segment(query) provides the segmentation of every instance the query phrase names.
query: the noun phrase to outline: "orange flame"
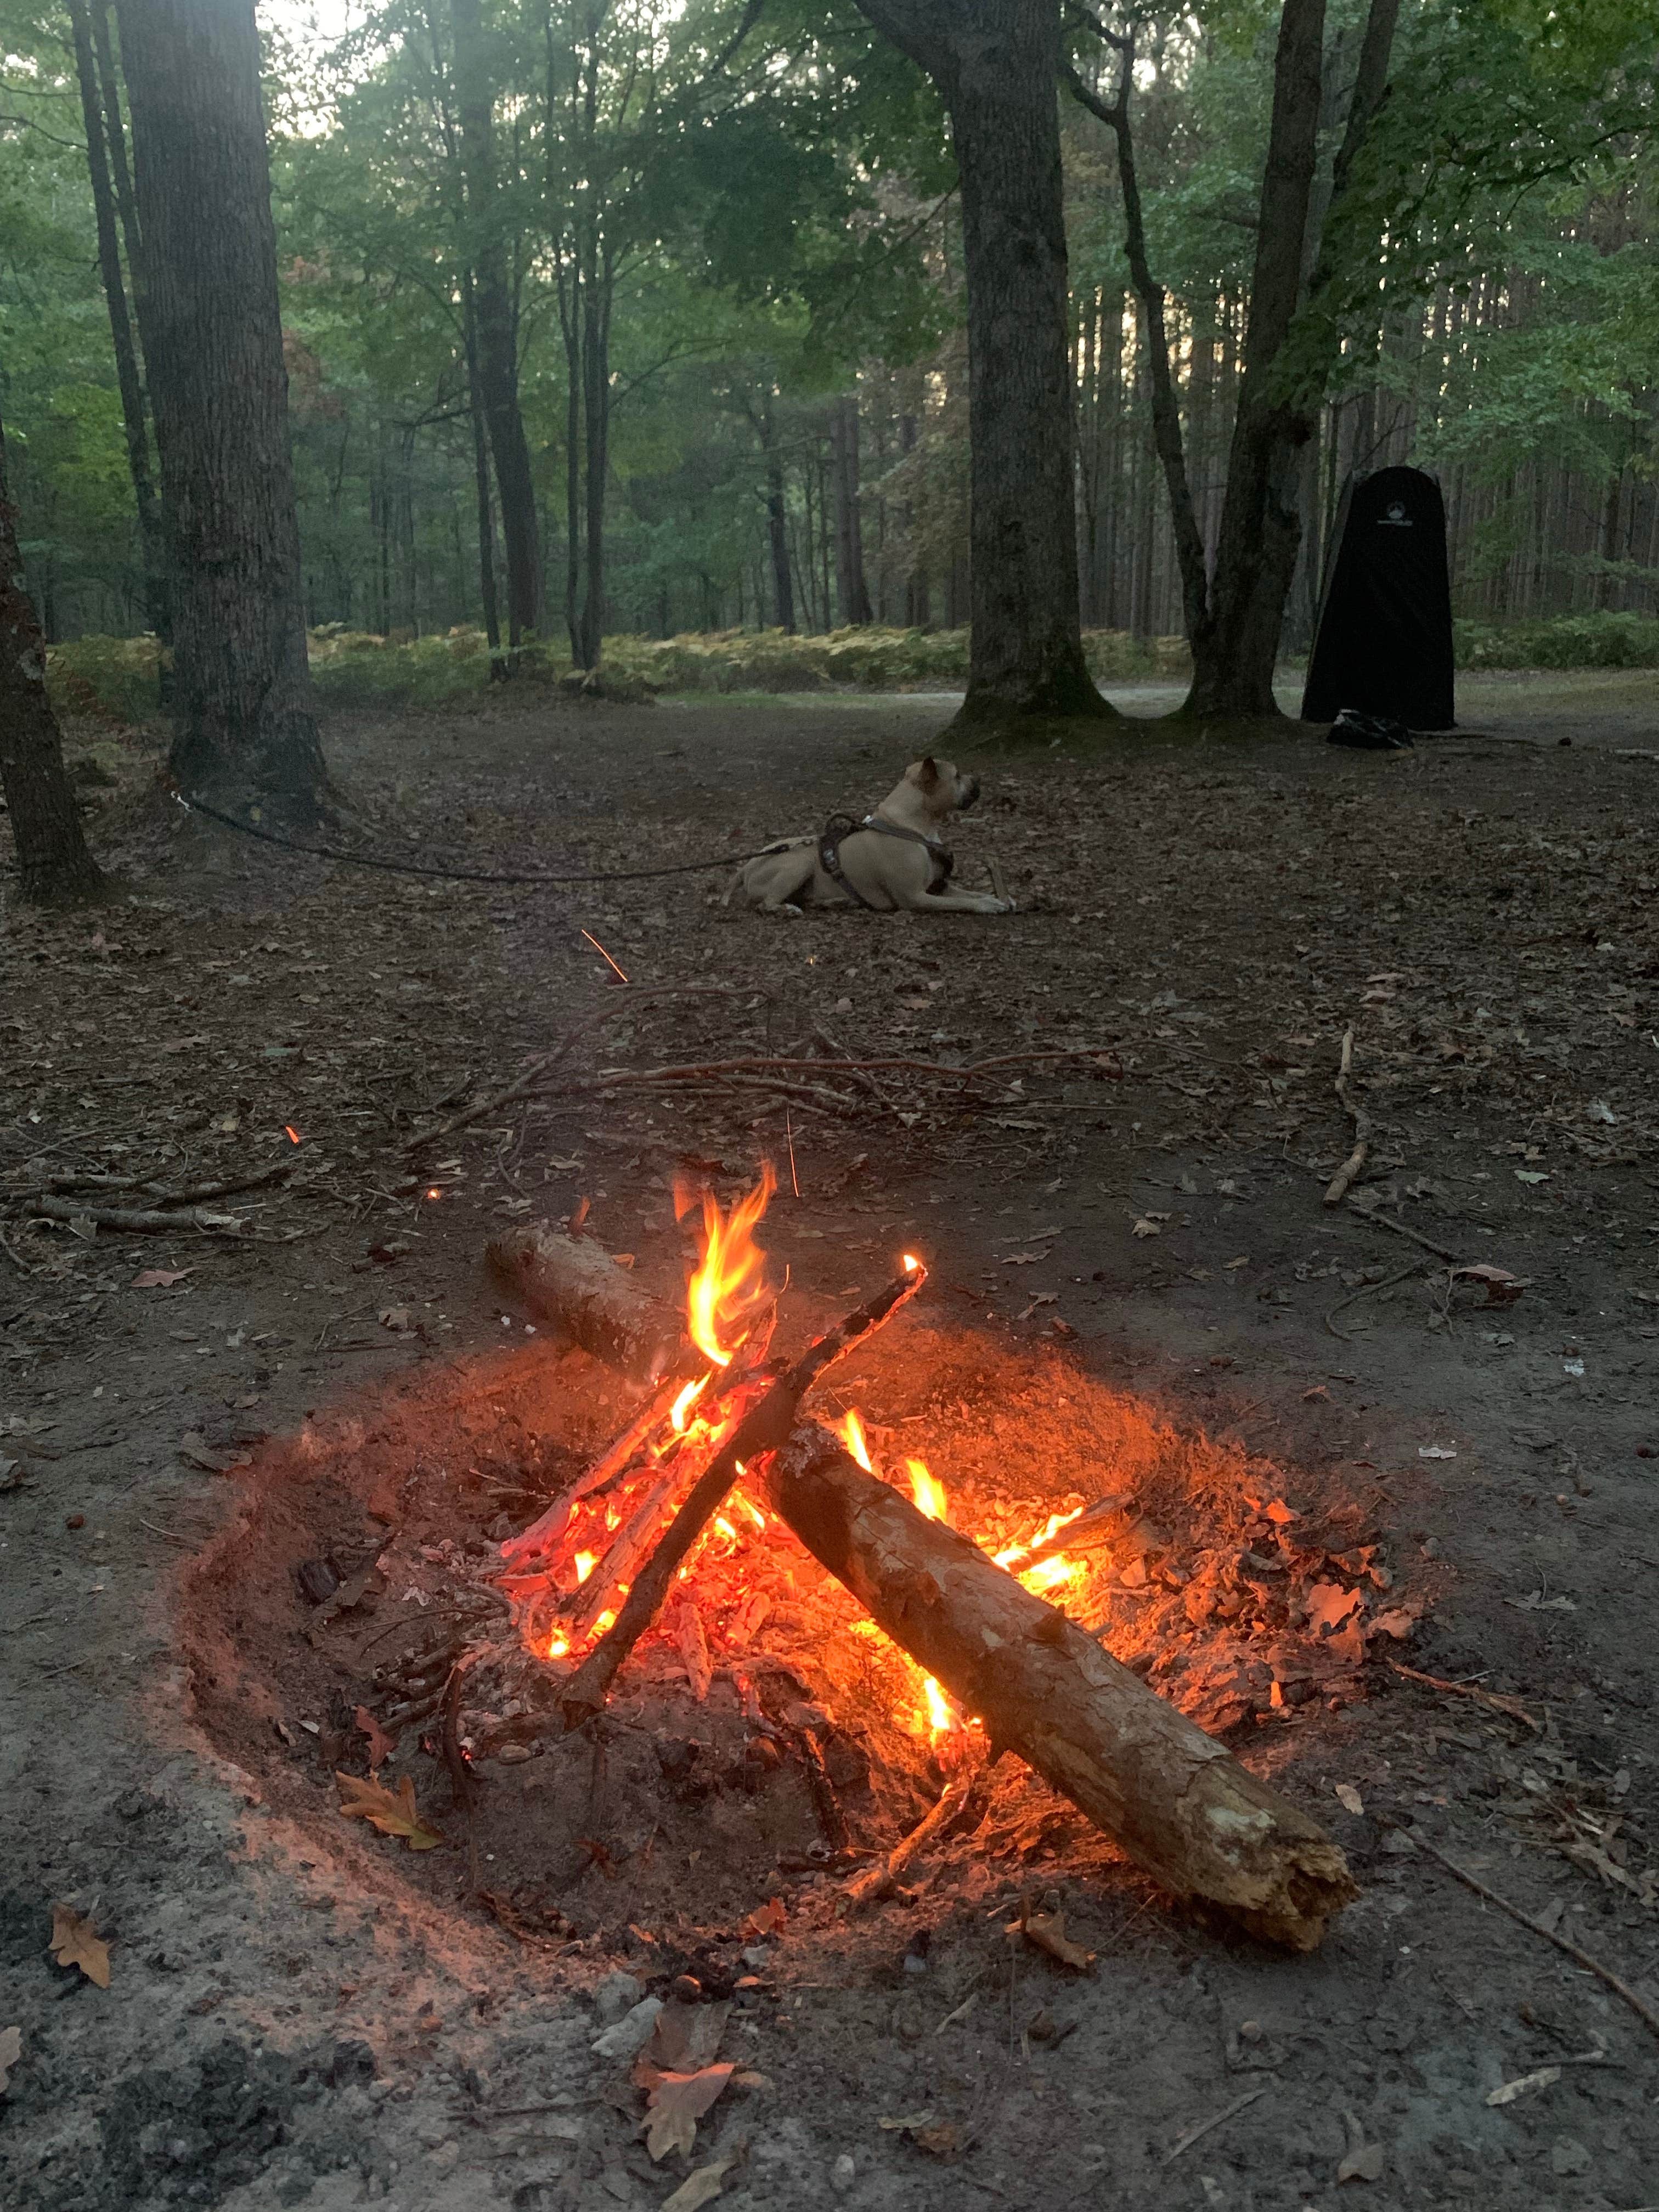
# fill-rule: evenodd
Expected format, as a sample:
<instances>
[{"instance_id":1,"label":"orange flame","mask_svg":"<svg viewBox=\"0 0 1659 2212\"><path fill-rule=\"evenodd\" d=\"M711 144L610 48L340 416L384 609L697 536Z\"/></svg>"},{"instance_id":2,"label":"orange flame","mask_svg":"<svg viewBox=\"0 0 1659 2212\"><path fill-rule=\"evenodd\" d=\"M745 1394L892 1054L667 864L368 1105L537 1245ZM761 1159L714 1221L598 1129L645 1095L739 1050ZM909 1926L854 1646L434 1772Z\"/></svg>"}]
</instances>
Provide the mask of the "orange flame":
<instances>
[{"instance_id":1,"label":"orange flame","mask_svg":"<svg viewBox=\"0 0 1659 2212\"><path fill-rule=\"evenodd\" d=\"M849 1408L845 1414L842 1426L842 1436L849 1454L863 1471L874 1473L861 1419L856 1410Z\"/></svg>"},{"instance_id":2,"label":"orange flame","mask_svg":"<svg viewBox=\"0 0 1659 2212\"><path fill-rule=\"evenodd\" d=\"M1061 1553L1040 1562L1031 1568L1018 1572L1019 1580L1035 1595L1079 1579L1084 1571L1084 1562L1080 1559L1073 1559Z\"/></svg>"},{"instance_id":3,"label":"orange flame","mask_svg":"<svg viewBox=\"0 0 1659 2212\"><path fill-rule=\"evenodd\" d=\"M1010 1546L994 1554L994 1564L1018 1573L1018 1562L1046 1544L1060 1529L1079 1516L1085 1508L1080 1505L1067 1512L1052 1514L1044 1527L1027 1542Z\"/></svg>"},{"instance_id":4,"label":"orange flame","mask_svg":"<svg viewBox=\"0 0 1659 2212\"><path fill-rule=\"evenodd\" d=\"M932 1475L924 1462L912 1458L905 1462L910 1479L913 1503L926 1517L949 1523L949 1501L944 1486Z\"/></svg>"},{"instance_id":5,"label":"orange flame","mask_svg":"<svg viewBox=\"0 0 1659 2212\"><path fill-rule=\"evenodd\" d=\"M751 1231L763 1214L776 1184L771 1163L766 1162L757 1187L737 1201L729 1216L724 1215L712 1193L702 1193L704 1250L688 1285L688 1332L699 1349L717 1368L729 1365L747 1332L744 1325L767 1297L763 1253L753 1242ZM677 1216L684 1217L693 1194L683 1186L676 1189Z\"/></svg>"},{"instance_id":6,"label":"orange flame","mask_svg":"<svg viewBox=\"0 0 1659 2212\"><path fill-rule=\"evenodd\" d=\"M672 1425L677 1433L684 1433L686 1428L690 1410L712 1378L708 1374L687 1384L676 1399L671 1411Z\"/></svg>"},{"instance_id":7,"label":"orange flame","mask_svg":"<svg viewBox=\"0 0 1659 2212\"><path fill-rule=\"evenodd\" d=\"M939 1683L932 1676L923 1676L923 1686L930 1735L935 1741L960 1725Z\"/></svg>"}]
</instances>

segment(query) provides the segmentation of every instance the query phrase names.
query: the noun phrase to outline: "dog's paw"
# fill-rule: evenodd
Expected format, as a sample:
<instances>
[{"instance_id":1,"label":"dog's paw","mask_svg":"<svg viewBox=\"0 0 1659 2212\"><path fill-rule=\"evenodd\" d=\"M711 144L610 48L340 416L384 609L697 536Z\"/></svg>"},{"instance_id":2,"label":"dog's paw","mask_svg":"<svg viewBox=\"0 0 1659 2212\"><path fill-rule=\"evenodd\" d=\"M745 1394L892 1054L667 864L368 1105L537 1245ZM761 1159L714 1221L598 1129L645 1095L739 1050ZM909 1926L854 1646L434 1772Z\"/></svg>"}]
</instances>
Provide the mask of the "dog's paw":
<instances>
[{"instance_id":1,"label":"dog's paw","mask_svg":"<svg viewBox=\"0 0 1659 2212\"><path fill-rule=\"evenodd\" d=\"M1011 914L1018 910L1017 903L1013 899L1006 897L997 899L989 910L1000 914Z\"/></svg>"}]
</instances>

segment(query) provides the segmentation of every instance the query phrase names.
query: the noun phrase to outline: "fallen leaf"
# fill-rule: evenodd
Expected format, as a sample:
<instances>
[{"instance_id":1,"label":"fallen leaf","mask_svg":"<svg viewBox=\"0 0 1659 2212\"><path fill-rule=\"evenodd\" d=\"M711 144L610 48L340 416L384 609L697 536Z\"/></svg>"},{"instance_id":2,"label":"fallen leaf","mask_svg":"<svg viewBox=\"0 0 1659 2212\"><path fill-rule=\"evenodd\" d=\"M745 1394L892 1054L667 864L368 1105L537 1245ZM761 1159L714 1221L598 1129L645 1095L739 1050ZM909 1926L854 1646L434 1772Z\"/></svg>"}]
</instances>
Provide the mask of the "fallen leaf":
<instances>
[{"instance_id":1,"label":"fallen leaf","mask_svg":"<svg viewBox=\"0 0 1659 2212\"><path fill-rule=\"evenodd\" d=\"M251 1464L251 1455L221 1449L211 1445L200 1431L188 1431L179 1445L179 1455L187 1463L204 1472L222 1474Z\"/></svg>"},{"instance_id":2,"label":"fallen leaf","mask_svg":"<svg viewBox=\"0 0 1659 2212\"><path fill-rule=\"evenodd\" d=\"M1064 1914L1039 1912L1024 1915L1021 1919L1011 1923L1007 1931L1010 1935L1023 1934L1028 1941L1064 1965L1081 1972L1091 1970L1097 1955L1070 1940L1066 1935Z\"/></svg>"},{"instance_id":3,"label":"fallen leaf","mask_svg":"<svg viewBox=\"0 0 1659 2212\"><path fill-rule=\"evenodd\" d=\"M21 1488L27 1479L21 1462L16 1459L0 1455L0 1492Z\"/></svg>"},{"instance_id":4,"label":"fallen leaf","mask_svg":"<svg viewBox=\"0 0 1659 2212\"><path fill-rule=\"evenodd\" d=\"M415 1327L410 1310L405 1306L390 1306L379 1311L377 1316L380 1325L396 1334L410 1334Z\"/></svg>"},{"instance_id":5,"label":"fallen leaf","mask_svg":"<svg viewBox=\"0 0 1659 2212\"><path fill-rule=\"evenodd\" d=\"M1163 1221L1169 1219L1167 1215L1162 1217L1146 1215L1133 1220L1132 1233L1135 1238L1147 1238L1161 1235Z\"/></svg>"},{"instance_id":6,"label":"fallen leaf","mask_svg":"<svg viewBox=\"0 0 1659 2212\"><path fill-rule=\"evenodd\" d=\"M1346 2154L1337 2167L1336 2179L1340 2184L1352 2180L1375 2181L1380 2178L1383 2170L1384 2154L1380 2142L1360 2145Z\"/></svg>"},{"instance_id":7,"label":"fallen leaf","mask_svg":"<svg viewBox=\"0 0 1659 2212\"><path fill-rule=\"evenodd\" d=\"M1279 1527L1286 1526L1298 1521L1302 1516L1281 1499L1274 1498L1267 1502L1262 1510L1267 1518Z\"/></svg>"},{"instance_id":8,"label":"fallen leaf","mask_svg":"<svg viewBox=\"0 0 1659 2212\"><path fill-rule=\"evenodd\" d=\"M1022 1266L1041 1262L1047 1260L1049 1255L1048 1252L1024 1251L1004 1256L1000 1264L1009 1266Z\"/></svg>"},{"instance_id":9,"label":"fallen leaf","mask_svg":"<svg viewBox=\"0 0 1659 2212\"><path fill-rule=\"evenodd\" d=\"M1343 1782L1334 1784L1334 1793L1340 1802L1349 1813L1357 1816L1364 1814L1364 1802L1360 1791L1353 1785Z\"/></svg>"},{"instance_id":10,"label":"fallen leaf","mask_svg":"<svg viewBox=\"0 0 1659 2212\"><path fill-rule=\"evenodd\" d=\"M1018 1317L1022 1322L1029 1320L1040 1308L1058 1303L1058 1294L1052 1292L1035 1293L1027 1306Z\"/></svg>"},{"instance_id":11,"label":"fallen leaf","mask_svg":"<svg viewBox=\"0 0 1659 2212\"><path fill-rule=\"evenodd\" d=\"M1508 2081L1488 2094L1485 2101L1489 2107L1500 2107L1510 2104L1532 2091L1547 2087L1560 2080L1563 2069L1559 2066L1548 2066Z\"/></svg>"},{"instance_id":12,"label":"fallen leaf","mask_svg":"<svg viewBox=\"0 0 1659 2212\"><path fill-rule=\"evenodd\" d=\"M697 2212L720 2194L724 2178L739 2161L739 2155L736 2154L694 2170L663 2204L659 2212Z\"/></svg>"},{"instance_id":13,"label":"fallen leaf","mask_svg":"<svg viewBox=\"0 0 1659 2212\"><path fill-rule=\"evenodd\" d=\"M108 1945L95 1934L92 1921L61 1902L53 1905L53 1926L49 1948L58 1965L79 1967L84 1975L100 1988L107 1989L110 1984Z\"/></svg>"},{"instance_id":14,"label":"fallen leaf","mask_svg":"<svg viewBox=\"0 0 1659 2212\"><path fill-rule=\"evenodd\" d=\"M1516 1179L1529 1185L1535 1185L1549 1179L1548 1171L1523 1169L1517 1169L1513 1171Z\"/></svg>"},{"instance_id":15,"label":"fallen leaf","mask_svg":"<svg viewBox=\"0 0 1659 2212\"><path fill-rule=\"evenodd\" d=\"M1565 1612L1577 1611L1576 1602L1565 1595L1558 1595L1547 1598L1541 1588L1531 1592L1522 1600L1506 1600L1505 1603L1519 1610L1558 1610Z\"/></svg>"},{"instance_id":16,"label":"fallen leaf","mask_svg":"<svg viewBox=\"0 0 1659 2212\"><path fill-rule=\"evenodd\" d=\"M169 1287L185 1279L192 1269L186 1267L182 1269L149 1268L139 1273L132 1280L131 1287L140 1288Z\"/></svg>"},{"instance_id":17,"label":"fallen leaf","mask_svg":"<svg viewBox=\"0 0 1659 2212\"><path fill-rule=\"evenodd\" d=\"M952 2156L960 2146L960 2132L956 2124L942 2118L931 2109L909 2115L880 2119L878 2125L884 2130L907 2133L921 2147L940 2157Z\"/></svg>"},{"instance_id":18,"label":"fallen leaf","mask_svg":"<svg viewBox=\"0 0 1659 2212\"><path fill-rule=\"evenodd\" d=\"M729 2000L717 2003L686 2002L671 1999L656 2015L652 2034L635 2065L635 2078L638 2087L652 2087L662 2075L672 2072L691 2074L713 2065L717 2059L732 2005Z\"/></svg>"},{"instance_id":19,"label":"fallen leaf","mask_svg":"<svg viewBox=\"0 0 1659 2212\"><path fill-rule=\"evenodd\" d=\"M646 2122L646 2145L653 2161L659 2161L672 2149L690 2153L695 2139L696 2122L722 2094L735 2069L728 2061L690 2073L663 2072L651 2092Z\"/></svg>"},{"instance_id":20,"label":"fallen leaf","mask_svg":"<svg viewBox=\"0 0 1659 2212\"><path fill-rule=\"evenodd\" d=\"M1249 1263L1249 1255L1240 1255L1224 1263L1224 1272L1231 1272L1247 1267Z\"/></svg>"},{"instance_id":21,"label":"fallen leaf","mask_svg":"<svg viewBox=\"0 0 1659 2212\"><path fill-rule=\"evenodd\" d=\"M1305 1595L1310 1628L1316 1635L1339 1627L1362 1602L1360 1593L1332 1583L1320 1583L1313 1585Z\"/></svg>"},{"instance_id":22,"label":"fallen leaf","mask_svg":"<svg viewBox=\"0 0 1659 2212\"><path fill-rule=\"evenodd\" d=\"M781 1899L775 1897L750 1912L741 1923L742 1933L751 1937L779 1936L783 1934L787 1926L787 1911Z\"/></svg>"},{"instance_id":23,"label":"fallen leaf","mask_svg":"<svg viewBox=\"0 0 1659 2212\"><path fill-rule=\"evenodd\" d=\"M396 1749L397 1738L387 1734L378 1719L366 1706L360 1705L355 1709L355 1724L367 1737L371 1771L376 1771Z\"/></svg>"},{"instance_id":24,"label":"fallen leaf","mask_svg":"<svg viewBox=\"0 0 1659 2212\"><path fill-rule=\"evenodd\" d=\"M18 2062L21 2050L21 2027L14 2026L0 2031L0 2095L3 2095L8 2088L9 2069Z\"/></svg>"},{"instance_id":25,"label":"fallen leaf","mask_svg":"<svg viewBox=\"0 0 1659 2212\"><path fill-rule=\"evenodd\" d=\"M1395 1640L1405 1640L1415 1628L1419 1613L1411 1607L1395 1607L1377 1615L1369 1625L1371 1632L1382 1634Z\"/></svg>"},{"instance_id":26,"label":"fallen leaf","mask_svg":"<svg viewBox=\"0 0 1659 2212\"><path fill-rule=\"evenodd\" d=\"M1434 1461L1450 1461L1458 1456L1455 1448L1436 1445L1418 1447L1418 1455L1420 1459Z\"/></svg>"},{"instance_id":27,"label":"fallen leaf","mask_svg":"<svg viewBox=\"0 0 1659 2212\"><path fill-rule=\"evenodd\" d=\"M412 1778L404 1775L396 1796L374 1779L367 1780L337 1771L336 1778L342 1793L342 1813L345 1817L367 1819L380 1833L404 1838L412 1850L428 1850L443 1842L441 1832L424 1826L418 1815Z\"/></svg>"},{"instance_id":28,"label":"fallen leaf","mask_svg":"<svg viewBox=\"0 0 1659 2212\"><path fill-rule=\"evenodd\" d=\"M1493 1264L1482 1262L1458 1266L1451 1270L1452 1279L1480 1282L1486 1286L1487 1306L1513 1304L1534 1279L1518 1277L1510 1271Z\"/></svg>"}]
</instances>

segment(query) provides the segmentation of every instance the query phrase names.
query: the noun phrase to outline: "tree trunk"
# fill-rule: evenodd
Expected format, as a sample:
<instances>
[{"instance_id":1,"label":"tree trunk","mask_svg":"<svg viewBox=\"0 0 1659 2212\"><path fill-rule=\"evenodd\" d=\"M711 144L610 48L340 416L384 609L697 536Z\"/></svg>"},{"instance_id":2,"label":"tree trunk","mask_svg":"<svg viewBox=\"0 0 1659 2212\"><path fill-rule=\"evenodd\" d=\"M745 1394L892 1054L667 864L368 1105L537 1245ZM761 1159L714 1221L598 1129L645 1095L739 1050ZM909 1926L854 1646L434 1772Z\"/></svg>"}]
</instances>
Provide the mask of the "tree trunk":
<instances>
[{"instance_id":1,"label":"tree trunk","mask_svg":"<svg viewBox=\"0 0 1659 2212\"><path fill-rule=\"evenodd\" d=\"M1226 1911L1250 1934L1304 1951L1318 1946L1329 1920L1358 1894L1341 1850L1314 1820L1246 1770L1223 1747L1103 1650L1094 1638L992 1562L969 1539L922 1515L897 1490L858 1468L826 1429L803 1422L781 1451L759 1461L749 1480L824 1566L845 1584L878 1624L983 1724L993 1749L1015 1751L1174 1894Z\"/></svg>"},{"instance_id":2,"label":"tree trunk","mask_svg":"<svg viewBox=\"0 0 1659 2212\"><path fill-rule=\"evenodd\" d=\"M154 489L143 394L122 268L117 227L117 202L112 185L106 128L104 88L100 86L87 0L70 0L70 14L82 100L95 219L100 270L110 322L129 467L137 510L147 622L163 643L169 636L167 592L161 518Z\"/></svg>"},{"instance_id":3,"label":"tree trunk","mask_svg":"<svg viewBox=\"0 0 1659 2212\"><path fill-rule=\"evenodd\" d=\"M174 623L173 773L186 790L240 805L260 798L300 819L314 818L327 787L309 675L257 32L252 0L120 0L122 47L132 120L137 210L145 245L137 297L162 479Z\"/></svg>"},{"instance_id":4,"label":"tree trunk","mask_svg":"<svg viewBox=\"0 0 1659 2212\"><path fill-rule=\"evenodd\" d=\"M837 592L840 617L842 626L865 626L873 620L863 557L860 487L859 404L855 396L848 395L831 403L830 424L835 515Z\"/></svg>"},{"instance_id":5,"label":"tree trunk","mask_svg":"<svg viewBox=\"0 0 1659 2212\"><path fill-rule=\"evenodd\" d=\"M3 426L0 424L0 788L7 803L24 900L41 903L71 903L97 896L104 880L83 839L73 789L64 764L59 731L46 694L45 645L35 610L25 586L6 474Z\"/></svg>"},{"instance_id":6,"label":"tree trunk","mask_svg":"<svg viewBox=\"0 0 1659 2212\"><path fill-rule=\"evenodd\" d=\"M1073 412L1068 351L1068 289L1056 82L1060 50L1058 0L858 0L862 12L933 79L950 113L959 172L967 282L971 469L971 649L969 688L957 720L967 728L1006 726L1056 717L1115 718L1088 674L1081 644L1073 509Z\"/></svg>"},{"instance_id":7,"label":"tree trunk","mask_svg":"<svg viewBox=\"0 0 1659 2212\"><path fill-rule=\"evenodd\" d=\"M598 669L601 659L605 592L605 512L608 478L608 439L611 397L609 338L615 274L609 258L595 243L595 249L584 276L586 299L582 356L585 555L583 603L580 623L578 665L586 670Z\"/></svg>"},{"instance_id":8,"label":"tree trunk","mask_svg":"<svg viewBox=\"0 0 1659 2212\"><path fill-rule=\"evenodd\" d=\"M1309 428L1306 414L1286 405L1268 388L1300 298L1317 148L1324 0L1285 0L1276 51L1273 96L1240 392L1208 612L1191 639L1195 674L1182 713L1207 720L1279 717L1272 682L1284 611L1293 575L1300 533L1301 464Z\"/></svg>"},{"instance_id":9,"label":"tree trunk","mask_svg":"<svg viewBox=\"0 0 1659 2212\"><path fill-rule=\"evenodd\" d=\"M476 320L472 295L472 278L470 270L465 278L464 330L473 453L481 598L490 665L490 681L496 681L502 673L495 550L495 526L491 494L485 408L478 375Z\"/></svg>"},{"instance_id":10,"label":"tree trunk","mask_svg":"<svg viewBox=\"0 0 1659 2212\"><path fill-rule=\"evenodd\" d=\"M541 617L542 576L533 472L520 405L515 303L502 231L502 210L496 178L492 93L478 0L451 0L456 87L466 209L470 232L468 258L475 273L475 319L478 370L494 463L507 576L509 648L514 653L524 638L537 632Z\"/></svg>"},{"instance_id":11,"label":"tree trunk","mask_svg":"<svg viewBox=\"0 0 1659 2212\"><path fill-rule=\"evenodd\" d=\"M765 499L777 626L792 636L796 631L793 580L787 538L785 481L781 459L777 446L770 392L763 392L757 425L765 459L766 493Z\"/></svg>"}]
</instances>

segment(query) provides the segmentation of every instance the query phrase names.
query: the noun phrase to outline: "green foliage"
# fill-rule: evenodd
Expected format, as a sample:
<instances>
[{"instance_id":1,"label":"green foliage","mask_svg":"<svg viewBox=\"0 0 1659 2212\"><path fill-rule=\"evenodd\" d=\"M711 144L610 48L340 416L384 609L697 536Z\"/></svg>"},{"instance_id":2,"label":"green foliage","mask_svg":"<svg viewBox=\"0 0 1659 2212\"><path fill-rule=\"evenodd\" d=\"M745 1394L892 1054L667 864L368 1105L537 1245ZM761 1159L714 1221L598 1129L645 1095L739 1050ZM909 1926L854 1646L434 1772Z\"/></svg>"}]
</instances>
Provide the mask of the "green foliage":
<instances>
[{"instance_id":1,"label":"green foliage","mask_svg":"<svg viewBox=\"0 0 1659 2212\"><path fill-rule=\"evenodd\" d=\"M1631 612L1601 611L1536 621L1494 623L1460 621L1454 625L1457 664L1461 669L1531 669L1659 668L1659 618Z\"/></svg>"}]
</instances>

